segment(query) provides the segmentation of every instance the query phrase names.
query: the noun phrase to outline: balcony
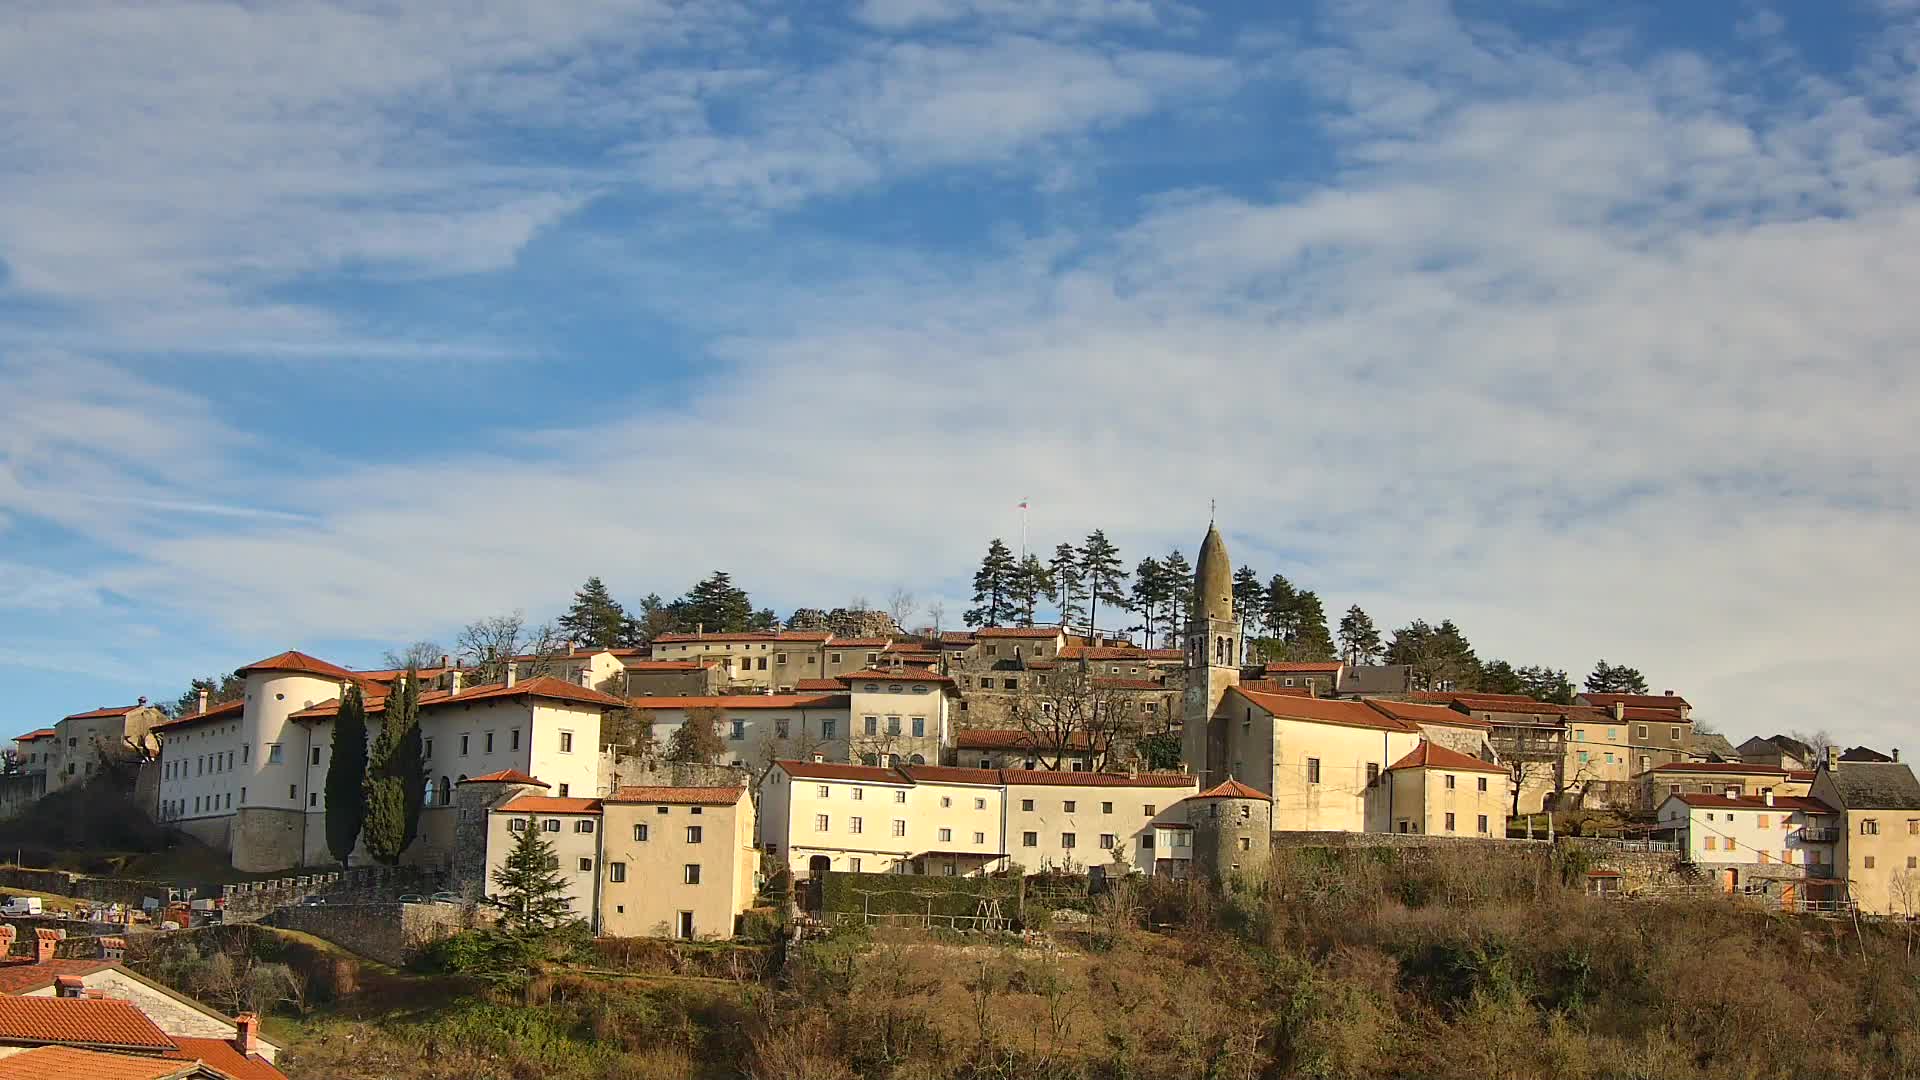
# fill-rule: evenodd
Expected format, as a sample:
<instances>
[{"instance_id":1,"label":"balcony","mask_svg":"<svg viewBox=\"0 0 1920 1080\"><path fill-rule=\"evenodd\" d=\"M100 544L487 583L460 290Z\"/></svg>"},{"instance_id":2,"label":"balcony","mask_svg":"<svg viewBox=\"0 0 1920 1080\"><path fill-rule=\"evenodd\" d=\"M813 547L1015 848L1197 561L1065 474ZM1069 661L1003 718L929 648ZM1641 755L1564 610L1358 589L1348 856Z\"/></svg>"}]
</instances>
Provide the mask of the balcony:
<instances>
[{"instance_id":1,"label":"balcony","mask_svg":"<svg viewBox=\"0 0 1920 1080\"><path fill-rule=\"evenodd\" d=\"M1807 844L1824 843L1833 843L1838 841L1840 837L1840 829L1833 827L1803 827L1798 835L1800 841Z\"/></svg>"}]
</instances>

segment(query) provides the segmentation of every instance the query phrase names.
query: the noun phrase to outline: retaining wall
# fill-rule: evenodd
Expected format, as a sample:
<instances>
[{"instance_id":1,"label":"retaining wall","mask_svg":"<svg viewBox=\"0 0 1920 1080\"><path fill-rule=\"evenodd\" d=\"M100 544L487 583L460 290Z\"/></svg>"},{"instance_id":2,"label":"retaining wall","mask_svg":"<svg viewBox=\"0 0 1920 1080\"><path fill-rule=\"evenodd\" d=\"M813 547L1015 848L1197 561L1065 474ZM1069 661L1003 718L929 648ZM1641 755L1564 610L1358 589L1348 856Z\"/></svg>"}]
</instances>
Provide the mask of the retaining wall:
<instances>
[{"instance_id":1,"label":"retaining wall","mask_svg":"<svg viewBox=\"0 0 1920 1080\"><path fill-rule=\"evenodd\" d=\"M481 912L462 905L383 902L283 907L260 921L267 925L311 934L362 956L393 966L403 965L420 947L485 921Z\"/></svg>"}]
</instances>

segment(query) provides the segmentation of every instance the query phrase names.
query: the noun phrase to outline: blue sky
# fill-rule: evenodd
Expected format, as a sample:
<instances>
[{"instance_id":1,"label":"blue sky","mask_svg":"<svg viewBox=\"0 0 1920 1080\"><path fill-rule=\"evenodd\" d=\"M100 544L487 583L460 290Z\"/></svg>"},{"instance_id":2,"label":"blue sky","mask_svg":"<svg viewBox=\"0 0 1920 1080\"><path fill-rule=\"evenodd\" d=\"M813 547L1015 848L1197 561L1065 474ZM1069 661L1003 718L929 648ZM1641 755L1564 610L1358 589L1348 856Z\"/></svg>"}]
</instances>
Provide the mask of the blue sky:
<instances>
[{"instance_id":1,"label":"blue sky","mask_svg":"<svg viewBox=\"0 0 1920 1080\"><path fill-rule=\"evenodd\" d=\"M1019 533L1015 502L1031 496L1037 547L1105 527L1129 559L1196 544L1213 498L1237 559L1317 589L1333 613L1359 602L1383 624L1454 617L1486 656L1586 671L1598 657L1637 665L1733 735L1809 728L1897 746L1916 693L1911 612L1920 607L1913 415L1920 246L1920 29L1912 3L1794 5L1486 3L1179 5L1136 0L875 0L849 5L598 3L223 4L16 5L0 21L0 558L0 719L22 729L296 646L354 666L494 611L550 618L587 574L601 574L623 598L674 593L719 566L779 611L908 589L954 614L985 540Z\"/></svg>"}]
</instances>

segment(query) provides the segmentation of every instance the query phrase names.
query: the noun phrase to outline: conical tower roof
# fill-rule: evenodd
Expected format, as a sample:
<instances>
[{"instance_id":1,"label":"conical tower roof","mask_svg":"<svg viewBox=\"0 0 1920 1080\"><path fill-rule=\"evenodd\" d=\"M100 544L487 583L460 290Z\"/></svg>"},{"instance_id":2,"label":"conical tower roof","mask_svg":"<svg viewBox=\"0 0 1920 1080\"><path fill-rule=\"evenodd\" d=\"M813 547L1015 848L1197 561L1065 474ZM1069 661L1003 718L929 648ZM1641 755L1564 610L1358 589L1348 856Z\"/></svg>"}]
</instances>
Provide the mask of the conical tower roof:
<instances>
[{"instance_id":1,"label":"conical tower roof","mask_svg":"<svg viewBox=\"0 0 1920 1080\"><path fill-rule=\"evenodd\" d=\"M1233 620L1232 567L1223 538L1216 526L1211 524L1200 548L1195 575L1194 611L1201 619L1228 621Z\"/></svg>"}]
</instances>

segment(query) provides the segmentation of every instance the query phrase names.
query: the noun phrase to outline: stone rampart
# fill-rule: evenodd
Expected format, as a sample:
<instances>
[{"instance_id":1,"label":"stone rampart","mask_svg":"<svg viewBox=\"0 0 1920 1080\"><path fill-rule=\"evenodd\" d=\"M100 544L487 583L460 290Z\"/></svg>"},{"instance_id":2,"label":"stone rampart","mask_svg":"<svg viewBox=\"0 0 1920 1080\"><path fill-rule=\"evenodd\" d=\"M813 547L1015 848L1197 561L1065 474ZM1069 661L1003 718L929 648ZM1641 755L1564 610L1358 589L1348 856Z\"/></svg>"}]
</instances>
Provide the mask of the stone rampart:
<instances>
[{"instance_id":1,"label":"stone rampart","mask_svg":"<svg viewBox=\"0 0 1920 1080\"><path fill-rule=\"evenodd\" d=\"M379 962L395 966L404 965L419 948L452 934L487 922L484 911L459 904L376 902L283 907L261 921L266 925L307 933Z\"/></svg>"}]
</instances>

